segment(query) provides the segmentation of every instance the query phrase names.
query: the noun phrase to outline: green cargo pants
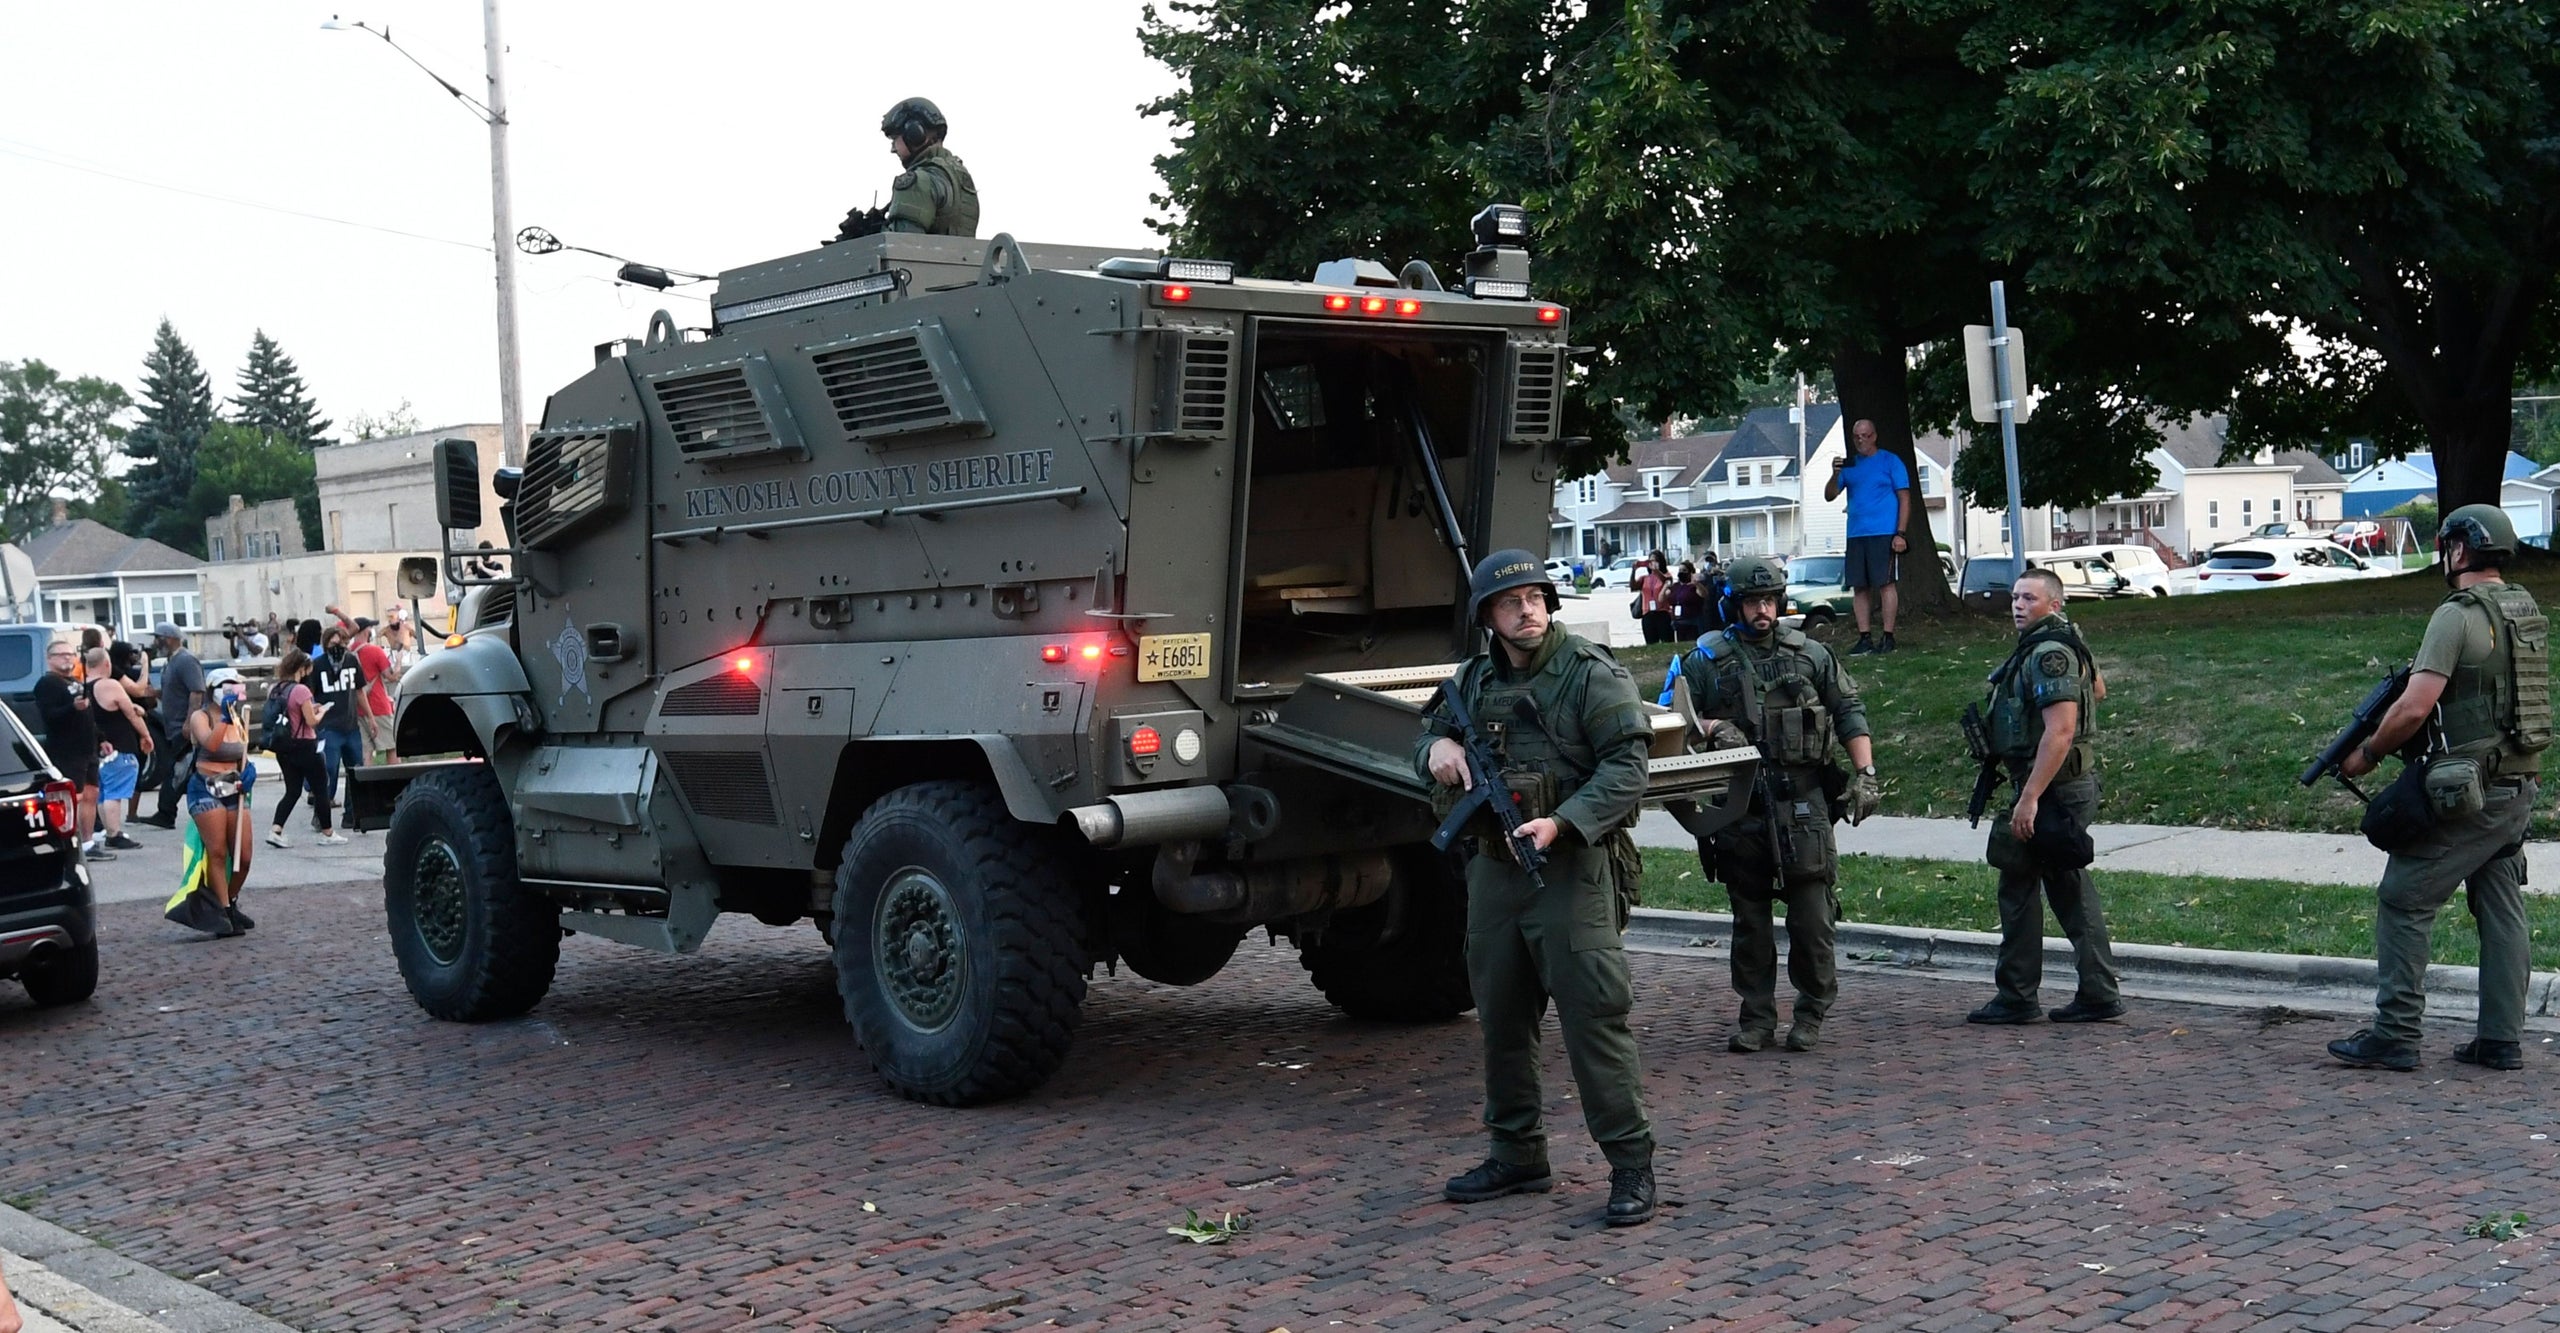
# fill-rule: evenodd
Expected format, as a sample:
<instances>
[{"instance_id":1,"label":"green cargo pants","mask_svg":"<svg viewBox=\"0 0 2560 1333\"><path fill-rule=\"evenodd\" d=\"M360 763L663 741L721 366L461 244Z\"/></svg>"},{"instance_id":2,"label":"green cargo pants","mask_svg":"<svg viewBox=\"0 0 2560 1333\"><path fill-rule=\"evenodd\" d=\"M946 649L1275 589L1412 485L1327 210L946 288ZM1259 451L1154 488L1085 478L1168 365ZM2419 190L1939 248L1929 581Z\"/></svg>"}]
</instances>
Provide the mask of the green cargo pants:
<instances>
[{"instance_id":1,"label":"green cargo pants","mask_svg":"<svg viewBox=\"0 0 2560 1333\"><path fill-rule=\"evenodd\" d=\"M1541 1123L1540 1026L1552 996L1589 1131L1613 1167L1649 1166L1655 1145L1642 1101L1638 1049L1630 1027L1631 982L1621 939L1620 907L1607 856L1568 835L1549 849L1543 893L1531 887L1523 871L1499 856L1479 854L1468 865L1467 965L1485 1049L1487 1094L1484 1115L1494 1158L1517 1166L1546 1164L1546 1137Z\"/></svg>"},{"instance_id":2,"label":"green cargo pants","mask_svg":"<svg viewBox=\"0 0 2560 1333\"><path fill-rule=\"evenodd\" d=\"M2527 779L2489 786L2480 814L2441 821L2426 841L2390 855L2378 890L2376 1036L2397 1043L2417 1043L2425 1005L2424 986L2433 921L2456 887L2467 885L2467 898L2480 935L2478 1037L2499 1041L2519 1041L2529 984L2530 937L2520 894L2527 868L2520 847L2539 791L2537 782Z\"/></svg>"},{"instance_id":3,"label":"green cargo pants","mask_svg":"<svg viewBox=\"0 0 2560 1333\"><path fill-rule=\"evenodd\" d=\"M2015 803L2002 812L1989 840L1986 859L1999 871L1997 902L2002 936L1995 968L1996 995L2001 1004L2026 1007L2037 1006L2044 959L2043 910L2046 901L2074 950L2078 983L2075 999L2099 1007L2120 1000L2118 976L2107 927L2091 871L2086 867L2064 870L2043 865L2010 832L2009 819ZM2050 784L2042 800L2060 802L2084 828L2093 820L2101 796L2094 777Z\"/></svg>"},{"instance_id":4,"label":"green cargo pants","mask_svg":"<svg viewBox=\"0 0 2560 1333\"><path fill-rule=\"evenodd\" d=\"M1734 919L1730 965L1733 988L1740 999L1739 1028L1773 1031L1777 1017L1775 1000L1776 968L1773 902L1784 900L1789 943L1787 975L1795 990L1794 1019L1820 1021L1838 996L1836 928L1840 910L1834 881L1829 878L1790 878L1781 887L1766 869L1720 853L1720 866Z\"/></svg>"}]
</instances>

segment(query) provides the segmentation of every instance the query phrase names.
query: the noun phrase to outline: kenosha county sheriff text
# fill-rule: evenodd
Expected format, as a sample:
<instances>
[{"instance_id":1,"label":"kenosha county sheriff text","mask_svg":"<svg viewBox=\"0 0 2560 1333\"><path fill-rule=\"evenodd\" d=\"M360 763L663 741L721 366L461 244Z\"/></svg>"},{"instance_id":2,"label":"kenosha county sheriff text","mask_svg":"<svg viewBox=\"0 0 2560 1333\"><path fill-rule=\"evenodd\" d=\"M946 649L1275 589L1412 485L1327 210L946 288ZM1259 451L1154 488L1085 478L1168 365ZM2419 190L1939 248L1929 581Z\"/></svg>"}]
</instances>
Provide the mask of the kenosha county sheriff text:
<instances>
[{"instance_id":1,"label":"kenosha county sheriff text","mask_svg":"<svg viewBox=\"0 0 2560 1333\"><path fill-rule=\"evenodd\" d=\"M689 520L870 503L897 504L928 497L1047 483L1053 475L1054 449L1038 449L872 468L819 471L807 475L686 489L683 493L685 518Z\"/></svg>"}]
</instances>

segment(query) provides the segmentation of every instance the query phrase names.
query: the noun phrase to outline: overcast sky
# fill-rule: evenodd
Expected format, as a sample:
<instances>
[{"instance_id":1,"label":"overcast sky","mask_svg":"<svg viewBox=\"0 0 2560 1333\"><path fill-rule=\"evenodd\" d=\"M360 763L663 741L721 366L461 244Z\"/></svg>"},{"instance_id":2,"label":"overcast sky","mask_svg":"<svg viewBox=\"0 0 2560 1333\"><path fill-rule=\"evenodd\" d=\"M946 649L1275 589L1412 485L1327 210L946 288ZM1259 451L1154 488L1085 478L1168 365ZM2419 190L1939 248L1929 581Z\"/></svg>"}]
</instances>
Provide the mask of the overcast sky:
<instances>
[{"instance_id":1,"label":"overcast sky","mask_svg":"<svg viewBox=\"0 0 2560 1333\"><path fill-rule=\"evenodd\" d=\"M0 2L0 317L0 360L41 359L66 373L104 375L137 390L156 322L165 314L202 359L218 396L229 396L253 329L263 328L295 358L326 413L338 420L411 402L422 426L498 419L488 132L469 112L373 35L320 29L333 12L370 21L463 91L486 97L482 8L466 1L94 0L72 3ZM984 204L980 231L1055 242L1142 247L1167 126L1135 109L1174 84L1138 47L1139 0L671 3L666 0L507 0L502 9L515 223L646 262L707 273L813 247L852 206L869 206L897 169L876 127L887 105L908 94L933 97L953 123L950 144L970 165ZM595 343L640 333L661 304L688 326L709 321L702 300L614 285L608 260L565 254L517 257L525 415L538 421L545 395L585 370Z\"/></svg>"}]
</instances>

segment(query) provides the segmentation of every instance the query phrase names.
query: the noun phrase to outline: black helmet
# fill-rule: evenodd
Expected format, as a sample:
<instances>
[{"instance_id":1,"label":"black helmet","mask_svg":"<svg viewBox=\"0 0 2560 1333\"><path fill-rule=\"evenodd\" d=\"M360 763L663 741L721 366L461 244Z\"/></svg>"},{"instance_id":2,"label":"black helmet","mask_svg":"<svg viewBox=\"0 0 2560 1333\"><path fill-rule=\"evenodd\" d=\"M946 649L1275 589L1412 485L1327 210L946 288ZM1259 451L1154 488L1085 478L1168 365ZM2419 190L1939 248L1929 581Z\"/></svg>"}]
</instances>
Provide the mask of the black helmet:
<instances>
[{"instance_id":1,"label":"black helmet","mask_svg":"<svg viewBox=\"0 0 2560 1333\"><path fill-rule=\"evenodd\" d=\"M1514 588L1535 585L1544 587L1546 607L1550 615L1560 608L1560 598L1541 561L1526 549L1508 548L1494 552L1478 563L1471 578L1469 620L1479 620L1482 604L1497 594Z\"/></svg>"},{"instance_id":2,"label":"black helmet","mask_svg":"<svg viewBox=\"0 0 2560 1333\"><path fill-rule=\"evenodd\" d=\"M884 136L908 140L920 144L929 138L947 133L947 121L934 103L922 97L910 97L897 102L883 117L880 128Z\"/></svg>"},{"instance_id":3,"label":"black helmet","mask_svg":"<svg viewBox=\"0 0 2560 1333\"><path fill-rule=\"evenodd\" d=\"M1776 594L1784 597L1788 585L1785 571L1775 560L1760 556L1742 556L1725 566L1725 573L1732 594L1737 600L1757 594Z\"/></svg>"},{"instance_id":4,"label":"black helmet","mask_svg":"<svg viewBox=\"0 0 2560 1333\"><path fill-rule=\"evenodd\" d=\"M2470 504L2458 508L2445 518L2439 529L2436 546L2440 552L2448 544L2459 543L2469 548L2475 557L2491 560L2501 560L2515 555L2519 544L2511 518L2498 506L2487 504Z\"/></svg>"}]
</instances>

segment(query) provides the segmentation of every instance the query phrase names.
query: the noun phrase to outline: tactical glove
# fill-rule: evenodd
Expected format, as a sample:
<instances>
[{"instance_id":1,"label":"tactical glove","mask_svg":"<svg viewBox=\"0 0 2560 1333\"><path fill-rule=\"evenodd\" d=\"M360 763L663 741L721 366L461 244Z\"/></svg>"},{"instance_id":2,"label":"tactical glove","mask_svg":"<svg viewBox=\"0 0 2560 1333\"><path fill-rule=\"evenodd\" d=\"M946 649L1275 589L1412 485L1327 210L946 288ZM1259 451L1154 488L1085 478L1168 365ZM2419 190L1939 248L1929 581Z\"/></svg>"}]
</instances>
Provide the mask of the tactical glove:
<instances>
[{"instance_id":1,"label":"tactical glove","mask_svg":"<svg viewBox=\"0 0 2560 1333\"><path fill-rule=\"evenodd\" d=\"M1873 772L1860 772L1853 775L1848 791L1849 821L1854 827L1876 813L1881 803L1880 779Z\"/></svg>"}]
</instances>

